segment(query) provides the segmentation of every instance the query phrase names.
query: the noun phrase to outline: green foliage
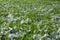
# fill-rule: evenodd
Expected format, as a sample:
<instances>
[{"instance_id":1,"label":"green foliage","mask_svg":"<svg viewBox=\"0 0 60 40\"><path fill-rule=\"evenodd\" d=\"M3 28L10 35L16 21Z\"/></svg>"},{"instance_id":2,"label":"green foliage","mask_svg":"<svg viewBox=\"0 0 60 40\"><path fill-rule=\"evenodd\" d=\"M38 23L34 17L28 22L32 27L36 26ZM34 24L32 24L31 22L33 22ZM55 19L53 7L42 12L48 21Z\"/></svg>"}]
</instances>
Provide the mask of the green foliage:
<instances>
[{"instance_id":1,"label":"green foliage","mask_svg":"<svg viewBox=\"0 0 60 40\"><path fill-rule=\"evenodd\" d=\"M4 36L5 40L10 40L9 35L12 35L12 38L15 40L41 40L39 39L44 40L59 40L60 36L59 37L60 33L60 30L59 32L60 28L60 1L58 0L0 0L0 40L3 34L6 36ZM15 35L19 35L18 38L15 38L14 34Z\"/></svg>"}]
</instances>

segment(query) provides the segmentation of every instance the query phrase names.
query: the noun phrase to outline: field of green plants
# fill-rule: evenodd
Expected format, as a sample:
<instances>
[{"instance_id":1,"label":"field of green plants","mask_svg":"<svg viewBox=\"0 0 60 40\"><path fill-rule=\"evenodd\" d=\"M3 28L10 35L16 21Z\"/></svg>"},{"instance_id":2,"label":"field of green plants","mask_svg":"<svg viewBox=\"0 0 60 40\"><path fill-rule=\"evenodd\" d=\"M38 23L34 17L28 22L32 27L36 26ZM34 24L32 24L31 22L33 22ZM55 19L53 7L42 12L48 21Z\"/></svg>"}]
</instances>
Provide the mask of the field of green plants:
<instances>
[{"instance_id":1,"label":"field of green plants","mask_svg":"<svg viewBox=\"0 0 60 40\"><path fill-rule=\"evenodd\" d=\"M0 40L60 40L60 0L0 0Z\"/></svg>"}]
</instances>

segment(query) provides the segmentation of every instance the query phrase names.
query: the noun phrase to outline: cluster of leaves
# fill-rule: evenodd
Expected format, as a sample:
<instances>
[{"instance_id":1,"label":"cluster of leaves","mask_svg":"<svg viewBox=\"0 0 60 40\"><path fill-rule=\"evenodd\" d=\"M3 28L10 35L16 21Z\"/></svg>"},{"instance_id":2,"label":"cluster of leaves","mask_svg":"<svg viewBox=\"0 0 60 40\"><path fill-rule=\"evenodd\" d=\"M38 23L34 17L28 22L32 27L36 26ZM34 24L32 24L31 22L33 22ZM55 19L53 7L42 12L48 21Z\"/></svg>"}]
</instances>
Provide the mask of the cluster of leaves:
<instances>
[{"instance_id":1,"label":"cluster of leaves","mask_svg":"<svg viewBox=\"0 0 60 40\"><path fill-rule=\"evenodd\" d=\"M60 38L60 1L58 0L49 0L51 1L47 0L12 0L14 1L10 0L3 0L5 1L1 0L0 1L0 39L3 40L59 40Z\"/></svg>"}]
</instances>

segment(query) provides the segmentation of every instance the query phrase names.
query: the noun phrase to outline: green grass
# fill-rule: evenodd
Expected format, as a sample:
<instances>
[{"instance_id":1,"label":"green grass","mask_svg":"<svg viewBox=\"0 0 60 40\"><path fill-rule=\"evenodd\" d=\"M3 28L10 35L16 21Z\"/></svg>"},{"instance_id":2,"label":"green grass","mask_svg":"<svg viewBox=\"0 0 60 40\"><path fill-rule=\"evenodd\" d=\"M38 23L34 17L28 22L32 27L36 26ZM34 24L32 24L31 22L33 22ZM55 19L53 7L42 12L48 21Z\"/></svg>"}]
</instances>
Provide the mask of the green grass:
<instances>
[{"instance_id":1,"label":"green grass","mask_svg":"<svg viewBox=\"0 0 60 40\"><path fill-rule=\"evenodd\" d=\"M4 40L9 40L9 37L7 37L11 34L15 34L18 33L19 37L18 38L14 38L14 40L59 40L60 38L59 34L60 36L60 1L58 0L0 0L0 38L1 40L6 39ZM1 39L3 34L5 35L3 39Z\"/></svg>"}]
</instances>

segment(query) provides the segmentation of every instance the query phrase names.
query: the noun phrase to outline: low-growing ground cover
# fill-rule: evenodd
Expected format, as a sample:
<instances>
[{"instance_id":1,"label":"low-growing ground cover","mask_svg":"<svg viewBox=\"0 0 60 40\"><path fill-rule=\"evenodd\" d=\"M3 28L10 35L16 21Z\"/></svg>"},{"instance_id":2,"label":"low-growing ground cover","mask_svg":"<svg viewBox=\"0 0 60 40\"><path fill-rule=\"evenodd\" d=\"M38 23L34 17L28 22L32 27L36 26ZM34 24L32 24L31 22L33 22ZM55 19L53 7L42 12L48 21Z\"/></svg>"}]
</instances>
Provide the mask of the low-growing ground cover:
<instances>
[{"instance_id":1,"label":"low-growing ground cover","mask_svg":"<svg viewBox=\"0 0 60 40\"><path fill-rule=\"evenodd\" d=\"M0 0L0 40L60 40L60 1L58 0Z\"/></svg>"}]
</instances>

